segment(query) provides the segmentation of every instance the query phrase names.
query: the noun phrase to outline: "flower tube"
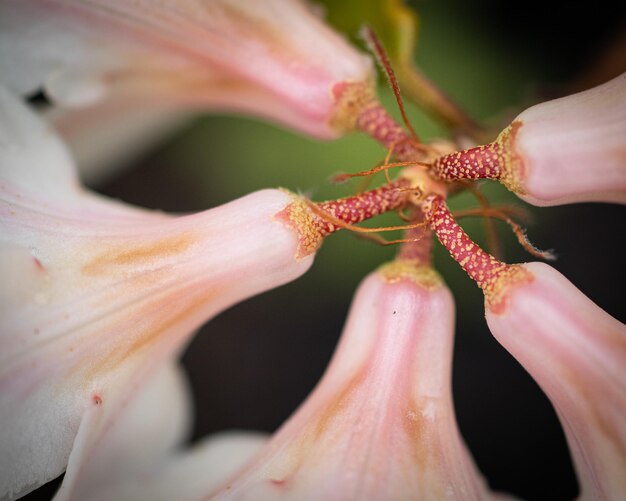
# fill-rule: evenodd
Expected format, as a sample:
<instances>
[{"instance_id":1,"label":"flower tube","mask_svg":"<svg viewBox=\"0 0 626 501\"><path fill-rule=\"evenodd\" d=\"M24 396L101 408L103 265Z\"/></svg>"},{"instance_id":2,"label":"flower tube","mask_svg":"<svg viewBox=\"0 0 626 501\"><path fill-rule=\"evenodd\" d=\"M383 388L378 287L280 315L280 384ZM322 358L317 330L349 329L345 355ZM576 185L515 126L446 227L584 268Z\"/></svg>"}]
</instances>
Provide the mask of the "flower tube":
<instances>
[{"instance_id":1,"label":"flower tube","mask_svg":"<svg viewBox=\"0 0 626 501\"><path fill-rule=\"evenodd\" d=\"M170 363L188 341L192 332L214 315L236 302L299 277L312 264L313 254L296 258L299 233L273 217L294 201L292 195L278 190L264 190L206 212L177 217L127 206L82 190L64 146L31 112L4 91L0 93L0 276L0 426L0 496L12 499L59 475L70 461L65 480L74 478L73 470L101 446L122 411L162 365Z\"/></svg>"},{"instance_id":2,"label":"flower tube","mask_svg":"<svg viewBox=\"0 0 626 501\"><path fill-rule=\"evenodd\" d=\"M214 0L202 2L196 0L155 2L44 0L28 2L8 1L0 5L0 81L17 93L28 94L41 89L56 103L72 106L92 106L95 119L116 109L122 114L135 107L146 110L173 106L233 110L269 118L313 135L326 138L337 137L351 121L344 116L355 112L344 107L343 89L353 85L369 89L374 84L370 58L359 53L320 19L306 3L298 0ZM62 126L78 132L85 124L84 117L63 121Z\"/></svg>"},{"instance_id":3,"label":"flower tube","mask_svg":"<svg viewBox=\"0 0 626 501\"><path fill-rule=\"evenodd\" d=\"M564 428L579 475L582 499L599 500L622 500L626 487L626 427L623 422L626 411L626 326L600 309L555 269L543 263L529 263L510 265L497 260L476 245L454 220L442 199L431 195L425 205L426 216L442 244L484 292L487 323L494 336L521 364L543 389L554 406Z\"/></svg>"},{"instance_id":4,"label":"flower tube","mask_svg":"<svg viewBox=\"0 0 626 501\"><path fill-rule=\"evenodd\" d=\"M502 345L519 361L543 389L553 404L564 428L577 470L581 487L581 499L598 500L622 500L626 489L626 427L624 419L626 412L626 326L604 312L555 269L543 263L527 263L519 266L527 275L527 280L509 284L504 280L505 307L495 311L487 305L486 316L490 330Z\"/></svg>"},{"instance_id":5,"label":"flower tube","mask_svg":"<svg viewBox=\"0 0 626 501\"><path fill-rule=\"evenodd\" d=\"M202 488L201 472L210 472L216 461L208 446L203 454L195 450L185 457L178 457L151 471L105 490L97 499L123 498L146 499L158 492L168 492L175 481L177 499L318 499L326 497L339 500L362 499L492 499L469 454L457 428L451 395L451 366L454 320L454 308L451 294L431 267L417 264L416 259L402 257L369 275L359 287L336 352L320 383L290 419L262 446L259 440L237 452L237 435L222 438L223 449L247 464L237 472L217 483L215 478L206 479Z\"/></svg>"},{"instance_id":6,"label":"flower tube","mask_svg":"<svg viewBox=\"0 0 626 501\"><path fill-rule=\"evenodd\" d=\"M440 157L433 165L433 173L443 179L497 179L529 203L541 206L590 201L626 203L626 86L626 73L606 83L577 94L539 104L524 111L505 129L493 143Z\"/></svg>"},{"instance_id":7,"label":"flower tube","mask_svg":"<svg viewBox=\"0 0 626 501\"><path fill-rule=\"evenodd\" d=\"M454 318L453 300L450 293L431 268L421 268L399 261L386 266L365 279L359 288L337 351L324 377L312 394L247 467L209 498L216 499L318 499L328 497L335 499L431 499L449 497L480 499L484 493L484 486L460 437L454 416L451 392L451 360Z\"/></svg>"}]
</instances>

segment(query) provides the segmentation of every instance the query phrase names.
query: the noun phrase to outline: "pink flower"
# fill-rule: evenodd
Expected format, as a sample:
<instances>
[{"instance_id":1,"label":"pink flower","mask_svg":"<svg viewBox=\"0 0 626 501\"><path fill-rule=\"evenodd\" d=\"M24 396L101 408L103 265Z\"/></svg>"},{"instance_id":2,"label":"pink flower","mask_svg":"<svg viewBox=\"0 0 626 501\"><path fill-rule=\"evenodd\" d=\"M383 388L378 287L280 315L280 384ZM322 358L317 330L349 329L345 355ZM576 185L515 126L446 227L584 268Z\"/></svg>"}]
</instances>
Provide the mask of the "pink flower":
<instances>
[{"instance_id":1,"label":"pink flower","mask_svg":"<svg viewBox=\"0 0 626 501\"><path fill-rule=\"evenodd\" d=\"M40 0L25 2L10 0L0 3L0 83L18 94L29 95L41 90L56 106L46 112L46 116L60 132L76 159L83 179L90 181L99 180L116 165L123 165L183 124L194 111L207 110L235 112L267 118L316 137L334 138L353 128L358 109L354 107L354 94L372 94L374 78L370 59L353 48L338 34L331 29L302 0L213 0L206 2L195 0L155 2Z\"/></svg>"},{"instance_id":2,"label":"pink flower","mask_svg":"<svg viewBox=\"0 0 626 501\"><path fill-rule=\"evenodd\" d=\"M626 489L626 427L623 422L626 411L626 326L610 316L587 298L556 270L543 263L507 264L499 261L478 247L453 219L442 198L432 194L425 205L426 216L442 244L484 292L487 322L493 334L541 386L555 407L566 433L580 478L582 499L603 500L622 500Z\"/></svg>"},{"instance_id":3,"label":"pink flower","mask_svg":"<svg viewBox=\"0 0 626 501\"><path fill-rule=\"evenodd\" d=\"M175 457L157 468L104 489L101 499L151 499L158 493L169 492L176 484L176 499L338 499L487 499L490 495L465 446L456 425L451 392L451 366L454 319L454 307L451 294L433 270L410 261L399 260L382 267L365 279L358 290L336 353L318 386L288 421L265 444L259 436L241 435L222 436L187 454ZM246 463L239 471L219 479L207 474L218 465L223 456L231 470Z\"/></svg>"},{"instance_id":4,"label":"pink flower","mask_svg":"<svg viewBox=\"0 0 626 501\"><path fill-rule=\"evenodd\" d=\"M181 438L186 414L179 376L172 372L175 359L195 329L218 312L243 299L290 281L305 272L312 263L312 256L295 259L299 235L273 217L293 201L291 194L276 190L261 191L209 211L177 217L126 206L83 190L78 184L74 168L62 143L28 110L2 90L0 98L0 286L0 495L11 498L23 494L60 474L68 464L63 493L70 496L78 474L97 450L115 446L115 422L128 420L134 394L140 395L161 413L157 396L163 391L172 397L167 419L154 423L154 431L140 424L139 436L151 445L137 455L149 458L155 450L170 448ZM133 467L135 456L115 460L112 466L122 470Z\"/></svg>"},{"instance_id":5,"label":"pink flower","mask_svg":"<svg viewBox=\"0 0 626 501\"><path fill-rule=\"evenodd\" d=\"M213 0L206 2L194 0L157 2L37 0L29 2L9 1L0 5L0 81L15 92L27 94L42 88L54 102L70 106L90 106L110 114L113 109L125 114L130 109L152 110L156 108L185 107L234 110L270 118L318 137L335 137L351 124L346 118L340 90L347 84L357 84L370 88L373 79L370 58L359 53L320 20L304 2L297 0ZM65 122L63 127L84 127L83 120Z\"/></svg>"},{"instance_id":6,"label":"pink flower","mask_svg":"<svg viewBox=\"0 0 626 501\"><path fill-rule=\"evenodd\" d=\"M5 285L0 286L1 345L0 356L0 494L14 498L68 469L57 499L183 498L244 499L442 499L492 499L464 444L455 421L450 385L453 315L452 297L433 270L402 258L369 276L360 287L337 354L317 389L269 441L257 434L220 435L186 452L178 450L187 429L190 402L175 360L195 328L220 311L249 296L294 279L306 271L323 236L387 210L403 210L407 218L428 222L443 244L485 291L488 321L495 335L544 387L563 420L581 476L583 498L616 500L625 489L626 437L621 421L625 408L626 329L587 300L551 268L536 264L506 265L481 250L461 231L445 205L446 181L461 178L496 178L533 203L550 204L586 200L625 201L626 183L623 166L624 76L590 92L526 110L492 145L425 160L415 174L354 198L313 205L276 190L263 191L207 212L177 217L131 208L82 191L64 147L21 106L0 93L0 267ZM369 59L357 54L296 0L134 3L52 0L2 4L0 12L10 44L1 43L0 76L18 93L44 88L56 103L83 108L92 118L106 108L114 116L129 109L171 110L197 106L243 111L267 117L325 139L356 127L382 141L400 158L423 154L423 146L396 125L372 97ZM80 119L60 127L83 127ZM589 176L588 164L601 165ZM412 226L426 240L424 227Z\"/></svg>"},{"instance_id":7,"label":"pink flower","mask_svg":"<svg viewBox=\"0 0 626 501\"><path fill-rule=\"evenodd\" d=\"M584 92L534 106L521 113L512 124L519 124L519 130L511 146L521 159L521 193L523 199L536 205L553 205L576 202L597 201L626 203L626 100L626 73L602 85Z\"/></svg>"},{"instance_id":8,"label":"pink flower","mask_svg":"<svg viewBox=\"0 0 626 501\"><path fill-rule=\"evenodd\" d=\"M564 277L550 266L540 263L528 263L520 266L528 275L528 280L508 285L503 282L506 304L499 312L487 308L486 316L491 331L498 340L525 368L543 389L555 407L564 428L571 449L581 485L581 499L600 500L622 500L626 489L626 428L624 418L626 414L626 326L601 310Z\"/></svg>"},{"instance_id":9,"label":"pink flower","mask_svg":"<svg viewBox=\"0 0 626 501\"><path fill-rule=\"evenodd\" d=\"M460 179L496 179L529 203L542 206L589 201L626 203L626 73L604 84L584 92L536 105L521 113L492 143L443 156L434 162L433 171L436 176L450 181Z\"/></svg>"}]
</instances>

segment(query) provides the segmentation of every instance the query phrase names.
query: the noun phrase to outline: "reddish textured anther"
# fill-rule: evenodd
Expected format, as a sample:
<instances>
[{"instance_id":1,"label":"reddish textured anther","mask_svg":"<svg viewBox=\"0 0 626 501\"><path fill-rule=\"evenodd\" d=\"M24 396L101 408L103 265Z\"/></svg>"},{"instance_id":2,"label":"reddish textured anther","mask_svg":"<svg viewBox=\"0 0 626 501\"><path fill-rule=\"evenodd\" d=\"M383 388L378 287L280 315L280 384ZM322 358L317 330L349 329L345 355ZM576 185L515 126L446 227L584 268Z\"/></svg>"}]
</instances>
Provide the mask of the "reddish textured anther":
<instances>
[{"instance_id":1,"label":"reddish textured anther","mask_svg":"<svg viewBox=\"0 0 626 501\"><path fill-rule=\"evenodd\" d=\"M454 219L442 197L438 195L431 195L425 199L422 209L433 230L444 247L449 251L451 255L477 284L487 293L502 273L511 266L497 260L474 243Z\"/></svg>"},{"instance_id":2,"label":"reddish textured anther","mask_svg":"<svg viewBox=\"0 0 626 501\"><path fill-rule=\"evenodd\" d=\"M341 199L316 203L318 209L347 225L353 225L386 212L401 208L406 202L407 192L402 189L408 187L408 181L403 178L388 185L353 196ZM339 225L320 216L316 222L317 229L322 237L341 229Z\"/></svg>"},{"instance_id":3,"label":"reddish textured anther","mask_svg":"<svg viewBox=\"0 0 626 501\"><path fill-rule=\"evenodd\" d=\"M402 161L413 161L421 157L420 152L415 147L415 139L391 117L384 107L377 101L372 101L371 105L364 108L359 115L356 121L356 128L367 134L374 139L389 149L393 147L393 153L396 158Z\"/></svg>"}]
</instances>

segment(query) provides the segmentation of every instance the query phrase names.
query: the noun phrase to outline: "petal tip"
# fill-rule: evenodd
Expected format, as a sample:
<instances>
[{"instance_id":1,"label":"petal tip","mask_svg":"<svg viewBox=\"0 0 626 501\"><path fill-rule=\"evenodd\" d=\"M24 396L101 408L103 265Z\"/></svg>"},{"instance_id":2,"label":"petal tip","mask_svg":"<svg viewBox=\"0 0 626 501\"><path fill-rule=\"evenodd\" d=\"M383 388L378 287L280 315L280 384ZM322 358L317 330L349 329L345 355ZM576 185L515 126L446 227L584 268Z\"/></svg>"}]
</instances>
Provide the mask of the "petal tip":
<instances>
[{"instance_id":1,"label":"petal tip","mask_svg":"<svg viewBox=\"0 0 626 501\"><path fill-rule=\"evenodd\" d=\"M298 262L315 253L322 243L323 237L317 227L316 221L317 221L316 215L312 212L304 198L285 190L292 198L292 202L285 207L273 216L273 219L281 223L294 232L297 238L297 247L294 259Z\"/></svg>"},{"instance_id":2,"label":"petal tip","mask_svg":"<svg viewBox=\"0 0 626 501\"><path fill-rule=\"evenodd\" d=\"M396 260L383 264L378 270L379 275L385 283L394 284L403 281L408 281L420 287L430 291L438 289L443 285L443 281L440 275L431 267L415 260L407 259L396 259Z\"/></svg>"},{"instance_id":3,"label":"petal tip","mask_svg":"<svg viewBox=\"0 0 626 501\"><path fill-rule=\"evenodd\" d=\"M484 287L485 305L489 312L495 315L502 315L506 313L509 299L512 292L517 286L530 283L534 280L534 276L531 272L521 265L511 265L506 267L498 273L497 277L486 286Z\"/></svg>"}]
</instances>

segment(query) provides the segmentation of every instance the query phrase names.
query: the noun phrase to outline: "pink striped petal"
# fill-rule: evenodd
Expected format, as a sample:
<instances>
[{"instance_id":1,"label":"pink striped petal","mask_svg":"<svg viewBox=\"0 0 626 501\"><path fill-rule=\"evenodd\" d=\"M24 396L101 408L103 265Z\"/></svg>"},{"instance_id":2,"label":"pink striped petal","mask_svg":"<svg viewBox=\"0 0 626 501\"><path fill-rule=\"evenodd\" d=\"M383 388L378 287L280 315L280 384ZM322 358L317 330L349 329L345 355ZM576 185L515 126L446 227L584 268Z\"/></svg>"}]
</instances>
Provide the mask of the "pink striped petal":
<instances>
[{"instance_id":1,"label":"pink striped petal","mask_svg":"<svg viewBox=\"0 0 626 501\"><path fill-rule=\"evenodd\" d=\"M513 123L520 125L512 145L521 158L521 189L526 194L521 197L531 203L542 206L587 201L626 203L626 73L605 84L584 92L534 106L520 114Z\"/></svg>"},{"instance_id":2,"label":"pink striped petal","mask_svg":"<svg viewBox=\"0 0 626 501\"><path fill-rule=\"evenodd\" d=\"M360 286L337 351L322 381L310 396L244 470L222 486L210 499L270 500L277 499L334 499L338 500L367 499L485 499L486 489L457 430L451 395L451 363L454 317L452 297L431 269L410 269L397 262L369 276Z\"/></svg>"},{"instance_id":3,"label":"pink striped petal","mask_svg":"<svg viewBox=\"0 0 626 501\"><path fill-rule=\"evenodd\" d=\"M178 217L128 207L81 190L64 146L31 112L4 92L0 92L0 277L0 434L0 496L15 497L62 473L71 455L84 458L119 417L121 407L150 379L159 366L178 354L194 330L220 311L241 300L294 279L309 269L313 257L295 259L299 235L273 217L293 201L289 194L276 190L260 191L229 204L201 213ZM72 468L80 468L81 459L71 462L66 478L73 478ZM73 443L83 451L73 454Z\"/></svg>"},{"instance_id":4,"label":"pink striped petal","mask_svg":"<svg viewBox=\"0 0 626 501\"><path fill-rule=\"evenodd\" d=\"M118 499L149 500L163 498L187 501L202 499L272 500L277 499L313 500L327 498L335 500L368 499L394 500L427 499L514 499L488 491L461 438L455 421L451 391L451 364L454 317L452 296L433 270L400 260L385 266L365 279L359 288L335 356L319 385L296 412L268 442L260 435L236 433L218 435L187 452L173 454L160 464L106 486L88 490L94 500Z\"/></svg>"},{"instance_id":5,"label":"pink striped petal","mask_svg":"<svg viewBox=\"0 0 626 501\"><path fill-rule=\"evenodd\" d=\"M487 321L492 332L502 345L521 363L547 394L555 407L564 427L577 469L581 486L581 498L592 500L622 500L626 491L626 357L626 326L602 311L556 270L543 263L529 263L521 266L531 274L531 280L513 285L507 290L506 308L499 312L487 311Z\"/></svg>"},{"instance_id":6,"label":"pink striped petal","mask_svg":"<svg viewBox=\"0 0 626 501\"><path fill-rule=\"evenodd\" d=\"M91 105L108 96L124 106L140 103L158 107L174 103L181 107L205 107L240 111L270 118L319 137L335 137L343 130L335 87L347 83L372 83L372 69L370 59L360 54L321 21L304 2L297 0L213 0L206 2L195 0L152 2L54 0L10 1L0 4L0 81L15 91L29 93L42 86L55 101L74 106Z\"/></svg>"}]
</instances>

